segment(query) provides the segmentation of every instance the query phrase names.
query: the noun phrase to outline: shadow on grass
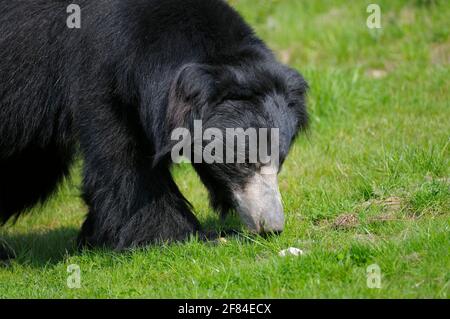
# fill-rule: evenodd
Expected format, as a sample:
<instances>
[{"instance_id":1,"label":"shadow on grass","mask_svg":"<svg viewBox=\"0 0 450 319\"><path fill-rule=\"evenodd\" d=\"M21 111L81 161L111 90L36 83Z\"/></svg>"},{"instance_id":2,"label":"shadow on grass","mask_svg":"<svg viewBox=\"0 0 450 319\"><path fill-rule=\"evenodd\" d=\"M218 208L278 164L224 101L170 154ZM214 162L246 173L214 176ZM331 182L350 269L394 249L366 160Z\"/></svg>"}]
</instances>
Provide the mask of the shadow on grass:
<instances>
[{"instance_id":1,"label":"shadow on grass","mask_svg":"<svg viewBox=\"0 0 450 319\"><path fill-rule=\"evenodd\" d=\"M210 241L214 242L220 238L227 239L233 239L238 240L243 243L253 243L256 241L267 240L272 238L278 234L276 233L256 234L252 234L246 231L239 218L235 213L231 213L223 219L218 218L210 216L205 219L202 223L203 228L206 237L206 241Z\"/></svg>"},{"instance_id":2,"label":"shadow on grass","mask_svg":"<svg viewBox=\"0 0 450 319\"><path fill-rule=\"evenodd\" d=\"M223 218L215 216L209 216L201 222L203 230L206 236L213 240L219 237L231 237L237 235L241 231L242 225L239 220L237 216L233 213Z\"/></svg>"},{"instance_id":3,"label":"shadow on grass","mask_svg":"<svg viewBox=\"0 0 450 319\"><path fill-rule=\"evenodd\" d=\"M95 252L105 252L101 249L87 249L81 250L77 249L76 240L80 228L72 227L62 227L57 229L34 231L10 234L4 231L0 233L0 267L7 267L13 261L17 264L39 268L51 265L55 265L63 261L68 257L82 254L88 251ZM263 238L256 235L248 234L242 231L242 226L239 220L236 216L231 215L224 220L214 217L210 217L202 222L206 237L203 241L214 243L220 238L236 239L242 242L246 242L250 243Z\"/></svg>"},{"instance_id":4,"label":"shadow on grass","mask_svg":"<svg viewBox=\"0 0 450 319\"><path fill-rule=\"evenodd\" d=\"M61 227L61 228L43 231L30 232L19 234L10 234L0 233L0 265L7 266L12 259L17 263L34 267L43 267L49 265L54 265L64 260L64 258L78 253L76 246L76 238L80 229L73 227Z\"/></svg>"}]
</instances>

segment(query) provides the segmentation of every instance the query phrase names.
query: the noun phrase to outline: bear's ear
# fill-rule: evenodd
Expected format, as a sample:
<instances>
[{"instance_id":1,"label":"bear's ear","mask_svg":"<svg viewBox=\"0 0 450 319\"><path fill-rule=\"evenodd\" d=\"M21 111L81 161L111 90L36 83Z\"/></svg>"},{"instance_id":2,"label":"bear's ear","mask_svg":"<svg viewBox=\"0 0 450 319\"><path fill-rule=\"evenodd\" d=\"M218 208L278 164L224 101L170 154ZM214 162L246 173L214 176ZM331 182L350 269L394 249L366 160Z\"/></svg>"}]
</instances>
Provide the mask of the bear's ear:
<instances>
[{"instance_id":1,"label":"bear's ear","mask_svg":"<svg viewBox=\"0 0 450 319\"><path fill-rule=\"evenodd\" d=\"M169 95L167 114L166 117L169 130L171 131L177 128L185 128L192 130L192 126L195 120L204 118L209 105L213 105L215 101L217 101L224 90L220 89L221 84L226 76L225 68L223 67L192 63L184 65L180 68L171 84ZM177 143L168 142L166 146L153 156L153 166L155 166L172 151L172 147Z\"/></svg>"},{"instance_id":2,"label":"bear's ear","mask_svg":"<svg viewBox=\"0 0 450 319\"><path fill-rule=\"evenodd\" d=\"M185 127L195 119L199 119L203 118L204 113L208 104L213 101L219 90L218 70L214 67L202 64L188 64L181 67L172 83L169 95L168 116L168 120L172 128Z\"/></svg>"},{"instance_id":3,"label":"bear's ear","mask_svg":"<svg viewBox=\"0 0 450 319\"><path fill-rule=\"evenodd\" d=\"M296 70L292 68L286 67L285 66L284 70L288 86L289 92L294 95L297 96L302 96L308 92L309 88L308 84L306 81L300 73Z\"/></svg>"}]
</instances>

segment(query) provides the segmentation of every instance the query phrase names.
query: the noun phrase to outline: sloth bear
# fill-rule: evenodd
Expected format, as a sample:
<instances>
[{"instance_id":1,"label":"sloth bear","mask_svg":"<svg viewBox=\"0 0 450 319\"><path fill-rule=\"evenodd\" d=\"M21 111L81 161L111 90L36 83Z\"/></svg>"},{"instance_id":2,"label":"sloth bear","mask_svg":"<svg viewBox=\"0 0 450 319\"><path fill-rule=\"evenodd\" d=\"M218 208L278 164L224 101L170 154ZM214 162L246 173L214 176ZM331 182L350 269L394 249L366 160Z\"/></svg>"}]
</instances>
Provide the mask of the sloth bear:
<instances>
[{"instance_id":1,"label":"sloth bear","mask_svg":"<svg viewBox=\"0 0 450 319\"><path fill-rule=\"evenodd\" d=\"M284 229L284 215L276 177L295 137L307 124L305 98L308 84L298 72L280 63L235 10L222 0L50 0L20 1L0 0L0 174L0 218L3 223L36 204L44 202L67 175L75 155L79 153L83 160L83 198L89 209L78 239L80 246L103 246L118 250L160 242L181 241L193 234L204 235L189 203L180 192L171 175L171 132L178 127L192 128L194 120L202 120L204 127L279 128L279 163L272 174L262 175L263 163L194 163L194 168L210 193L212 207L223 214L234 210L254 233L278 233ZM80 9L79 27L68 27L69 7L74 1Z\"/></svg>"}]
</instances>

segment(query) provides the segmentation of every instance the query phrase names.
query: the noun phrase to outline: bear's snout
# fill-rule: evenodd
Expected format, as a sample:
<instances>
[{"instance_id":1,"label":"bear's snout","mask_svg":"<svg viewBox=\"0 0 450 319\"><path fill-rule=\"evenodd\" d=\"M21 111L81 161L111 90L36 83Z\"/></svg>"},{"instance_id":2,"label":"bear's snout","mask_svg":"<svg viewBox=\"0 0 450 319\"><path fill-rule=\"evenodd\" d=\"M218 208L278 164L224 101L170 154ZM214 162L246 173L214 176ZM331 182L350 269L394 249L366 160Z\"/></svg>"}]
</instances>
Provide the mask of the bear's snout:
<instances>
[{"instance_id":1,"label":"bear's snout","mask_svg":"<svg viewBox=\"0 0 450 319\"><path fill-rule=\"evenodd\" d=\"M236 209L243 223L247 226L250 231L261 234L270 233L274 233L278 234L282 232L284 228L285 221L281 197L278 186L278 181L276 172L266 174L262 173L256 173L249 181L243 190L235 191L234 194L237 205Z\"/></svg>"}]
</instances>

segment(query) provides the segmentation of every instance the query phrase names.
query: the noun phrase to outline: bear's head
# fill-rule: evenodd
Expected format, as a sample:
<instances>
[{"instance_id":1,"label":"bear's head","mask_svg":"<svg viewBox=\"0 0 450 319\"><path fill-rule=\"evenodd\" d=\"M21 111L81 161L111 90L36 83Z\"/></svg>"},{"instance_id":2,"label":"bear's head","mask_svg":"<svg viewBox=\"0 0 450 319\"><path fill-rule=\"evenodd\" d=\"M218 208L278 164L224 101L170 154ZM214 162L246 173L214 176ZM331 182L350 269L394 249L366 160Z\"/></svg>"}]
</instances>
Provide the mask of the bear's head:
<instances>
[{"instance_id":1,"label":"bear's head","mask_svg":"<svg viewBox=\"0 0 450 319\"><path fill-rule=\"evenodd\" d=\"M293 142L298 133L307 126L307 114L305 100L308 84L297 71L275 62L226 65L186 64L178 72L172 86L169 99L168 118L172 129L184 127L195 136L195 125L201 122L202 137L199 148L192 147L191 160L202 181L208 189L213 207L224 215L231 210L236 210L241 219L250 230L257 233L278 233L282 231L285 223L282 203L277 176L280 171ZM210 150L213 160L201 156L198 162L198 152ZM193 138L188 141L193 144L198 141ZM235 132L244 132L243 138ZM234 130L235 136L229 135Z\"/></svg>"}]
</instances>

